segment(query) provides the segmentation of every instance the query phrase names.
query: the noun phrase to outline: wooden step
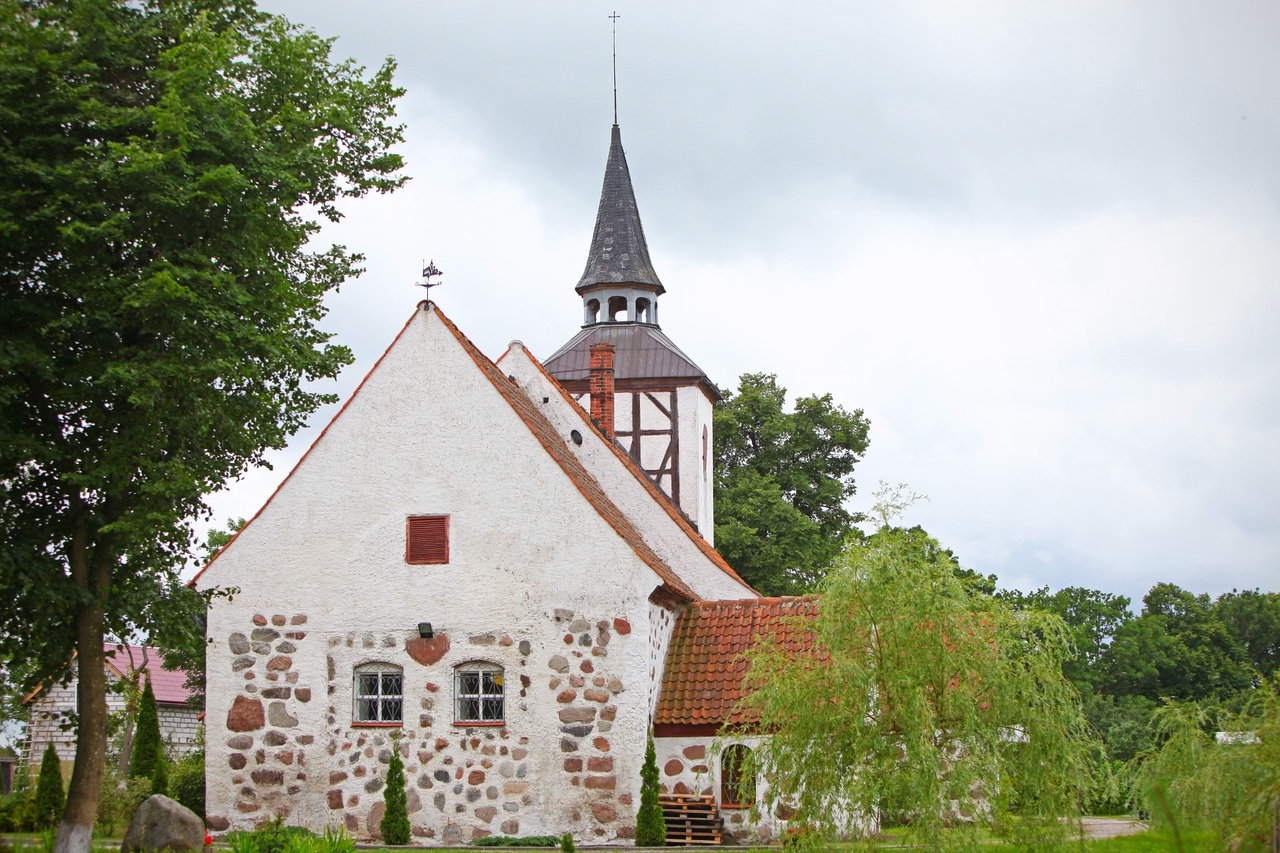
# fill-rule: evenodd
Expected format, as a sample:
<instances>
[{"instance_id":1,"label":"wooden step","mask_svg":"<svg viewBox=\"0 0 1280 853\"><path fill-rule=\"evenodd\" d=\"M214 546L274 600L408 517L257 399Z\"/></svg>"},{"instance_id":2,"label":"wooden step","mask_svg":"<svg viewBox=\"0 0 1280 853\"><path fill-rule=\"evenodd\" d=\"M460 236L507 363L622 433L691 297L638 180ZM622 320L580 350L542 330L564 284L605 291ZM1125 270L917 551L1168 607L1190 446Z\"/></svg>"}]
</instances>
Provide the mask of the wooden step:
<instances>
[{"instance_id":1,"label":"wooden step","mask_svg":"<svg viewBox=\"0 0 1280 853\"><path fill-rule=\"evenodd\" d=\"M722 821L713 797L677 794L660 796L659 801L663 811L668 846L703 846L720 845L723 841Z\"/></svg>"}]
</instances>

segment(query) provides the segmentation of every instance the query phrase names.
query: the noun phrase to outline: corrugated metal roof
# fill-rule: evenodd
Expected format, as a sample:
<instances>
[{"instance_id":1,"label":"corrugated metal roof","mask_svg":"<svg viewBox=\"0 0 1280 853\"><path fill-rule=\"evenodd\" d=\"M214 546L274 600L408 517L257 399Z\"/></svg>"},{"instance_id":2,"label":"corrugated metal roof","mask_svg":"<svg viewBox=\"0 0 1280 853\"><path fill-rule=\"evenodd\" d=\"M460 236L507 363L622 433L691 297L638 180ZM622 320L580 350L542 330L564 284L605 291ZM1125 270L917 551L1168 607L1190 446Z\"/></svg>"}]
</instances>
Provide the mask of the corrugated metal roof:
<instances>
[{"instance_id":1,"label":"corrugated metal roof","mask_svg":"<svg viewBox=\"0 0 1280 853\"><path fill-rule=\"evenodd\" d=\"M127 645L122 647L112 643L103 643L108 665L121 676L125 676L142 667L151 680L153 692L158 704L185 705L191 693L184 685L187 673L183 671L170 671L162 668L163 653L159 648ZM144 652L146 664L143 668Z\"/></svg>"},{"instance_id":2,"label":"corrugated metal roof","mask_svg":"<svg viewBox=\"0 0 1280 853\"><path fill-rule=\"evenodd\" d=\"M651 263L640 219L618 126L613 125L611 135L611 143L595 228L584 273L575 289L580 293L586 288L603 283L632 283L656 287L656 294L662 294L664 289Z\"/></svg>"},{"instance_id":3,"label":"corrugated metal roof","mask_svg":"<svg viewBox=\"0 0 1280 853\"><path fill-rule=\"evenodd\" d=\"M674 628L663 674L661 693L654 720L655 724L718 725L750 725L759 721L735 707L744 694L743 684L749 664L743 654L765 636L796 657L811 655L818 660L828 659L825 649L816 645L810 622L818 615L818 600L812 597L786 597L725 601L692 602L681 611Z\"/></svg>"},{"instance_id":4,"label":"corrugated metal roof","mask_svg":"<svg viewBox=\"0 0 1280 853\"><path fill-rule=\"evenodd\" d=\"M703 371L656 326L637 323L603 323L584 328L543 363L546 371L562 383L589 379L590 358L589 347L597 343L612 343L615 347L614 372L615 381L630 379L686 379L711 383Z\"/></svg>"}]
</instances>

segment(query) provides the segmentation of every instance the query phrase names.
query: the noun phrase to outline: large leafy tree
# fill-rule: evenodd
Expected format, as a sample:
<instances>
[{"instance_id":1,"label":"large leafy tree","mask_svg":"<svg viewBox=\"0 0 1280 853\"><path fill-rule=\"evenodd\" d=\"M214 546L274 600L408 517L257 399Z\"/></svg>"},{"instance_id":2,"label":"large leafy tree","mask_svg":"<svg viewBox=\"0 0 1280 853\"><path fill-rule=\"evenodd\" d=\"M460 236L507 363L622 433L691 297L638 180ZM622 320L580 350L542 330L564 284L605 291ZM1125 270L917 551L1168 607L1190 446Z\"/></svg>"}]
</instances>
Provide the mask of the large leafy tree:
<instances>
[{"instance_id":1,"label":"large leafy tree","mask_svg":"<svg viewBox=\"0 0 1280 853\"><path fill-rule=\"evenodd\" d=\"M1014 590L998 593L1019 610L1038 609L1053 613L1063 619L1071 631L1074 649L1073 653L1064 663L1064 672L1082 692L1095 692L1102 683L1101 661L1117 632L1134 617L1129 609L1130 601L1127 597L1081 587L1066 587L1052 593L1047 586L1027 593Z\"/></svg>"},{"instance_id":2,"label":"large leafy tree","mask_svg":"<svg viewBox=\"0 0 1280 853\"><path fill-rule=\"evenodd\" d=\"M1062 818L1076 813L1079 794L1089 785L1088 754L1093 746L1081 710L1079 696L1060 669L1070 649L1070 632L1059 617L1036 610L1016 612L1004 602L965 585L950 559L930 559L943 550L921 530L892 527L884 516L880 530L865 541L852 544L822 583L811 652L804 657L766 641L752 651L745 704L770 734L754 754L755 765L770 781L765 808L789 805L796 823L829 831L867 829L866 819L877 814L907 823L921 848L934 849L978 842L977 834L942 832L948 823L969 821L1036 837L1040 843L1064 838ZM1005 820L1011 810L1020 813L1017 821Z\"/></svg>"},{"instance_id":3,"label":"large leafy tree","mask_svg":"<svg viewBox=\"0 0 1280 853\"><path fill-rule=\"evenodd\" d=\"M746 581L765 594L788 594L810 590L833 563L858 519L844 504L855 492L853 469L867 448L869 424L861 410L849 412L834 402L830 394L797 398L793 411L786 411L786 391L772 374L744 374L736 392L722 390L723 398L714 411L716 547Z\"/></svg>"},{"instance_id":4,"label":"large leafy tree","mask_svg":"<svg viewBox=\"0 0 1280 853\"><path fill-rule=\"evenodd\" d=\"M1238 643L1244 648L1248 662L1259 675L1266 677L1280 675L1280 592L1261 592L1255 589L1225 593L1214 602L1214 611Z\"/></svg>"},{"instance_id":5,"label":"large leafy tree","mask_svg":"<svg viewBox=\"0 0 1280 853\"><path fill-rule=\"evenodd\" d=\"M1099 690L1117 696L1138 695L1153 699L1197 700L1211 697L1225 699L1249 687L1253 681L1245 649L1234 638L1206 595L1196 595L1170 583L1158 583L1144 597L1142 615L1120 626L1100 662Z\"/></svg>"},{"instance_id":6,"label":"large leafy tree","mask_svg":"<svg viewBox=\"0 0 1280 853\"><path fill-rule=\"evenodd\" d=\"M389 149L401 139L390 60L374 72L331 58L331 42L256 9L250 0L0 0L0 539L0 658L41 680L66 676L75 651L79 674L77 757L57 841L58 853L88 850L107 744L103 635L157 634L193 615L176 605L177 573L191 546L191 520L206 512L201 498L263 459L264 449L280 447L329 396L308 390L310 380L333 377L352 357L319 329L325 294L358 271L359 257L340 247L309 251L318 215L336 221L341 200L399 186L401 159Z\"/></svg>"}]
</instances>

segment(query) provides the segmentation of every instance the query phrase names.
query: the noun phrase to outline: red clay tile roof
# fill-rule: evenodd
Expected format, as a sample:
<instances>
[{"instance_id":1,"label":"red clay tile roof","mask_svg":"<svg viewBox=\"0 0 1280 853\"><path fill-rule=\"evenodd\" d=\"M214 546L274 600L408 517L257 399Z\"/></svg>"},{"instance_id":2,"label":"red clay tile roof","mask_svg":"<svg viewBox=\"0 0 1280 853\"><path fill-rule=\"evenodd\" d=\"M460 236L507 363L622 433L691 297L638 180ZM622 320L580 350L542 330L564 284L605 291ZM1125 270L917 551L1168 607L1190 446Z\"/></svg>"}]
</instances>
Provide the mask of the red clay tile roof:
<instances>
[{"instance_id":1,"label":"red clay tile roof","mask_svg":"<svg viewBox=\"0 0 1280 853\"><path fill-rule=\"evenodd\" d=\"M667 655L660 696L654 721L655 725L750 725L759 721L734 707L744 694L743 683L748 667L744 654L760 637L767 636L794 655L809 654L826 657L820 649L815 651L815 640L809 624L817 614L818 600L812 597L785 597L723 601L704 601L688 604L678 616Z\"/></svg>"},{"instance_id":2,"label":"red clay tile roof","mask_svg":"<svg viewBox=\"0 0 1280 853\"><path fill-rule=\"evenodd\" d=\"M756 591L746 583L705 538L701 536L682 512L674 506L672 500L662 492L627 453L615 442L604 440L607 445L639 482L643 484L654 499L717 568L749 590ZM591 433L598 434L586 410L573 399L557 379L549 373L543 364L526 349L526 353L533 364L580 416Z\"/></svg>"},{"instance_id":3,"label":"red clay tile roof","mask_svg":"<svg viewBox=\"0 0 1280 853\"><path fill-rule=\"evenodd\" d=\"M427 309L435 313L547 451L596 510L634 550L638 556L658 574L664 585L685 600L697 600L696 595L644 540L575 455L568 449L565 441L525 394L491 361L432 303L427 303Z\"/></svg>"}]
</instances>

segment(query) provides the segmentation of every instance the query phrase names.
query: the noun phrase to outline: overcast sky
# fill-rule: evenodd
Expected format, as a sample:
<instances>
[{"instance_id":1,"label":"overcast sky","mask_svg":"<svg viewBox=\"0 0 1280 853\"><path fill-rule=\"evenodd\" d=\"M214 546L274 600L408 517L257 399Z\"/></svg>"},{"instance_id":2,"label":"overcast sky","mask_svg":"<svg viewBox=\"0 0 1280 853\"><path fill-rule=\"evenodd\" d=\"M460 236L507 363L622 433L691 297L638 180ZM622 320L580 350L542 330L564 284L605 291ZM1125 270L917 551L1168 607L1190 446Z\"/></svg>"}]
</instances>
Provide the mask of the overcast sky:
<instances>
[{"instance_id":1,"label":"overcast sky","mask_svg":"<svg viewBox=\"0 0 1280 853\"><path fill-rule=\"evenodd\" d=\"M618 2L619 120L652 257L668 292L662 301L662 328L722 387L744 372L774 372L793 395L828 392L873 424L854 508L865 508L877 480L907 483L930 497L907 520L923 524L968 565L1014 587L1085 585L1135 598L1162 579L1214 595L1235 587L1280 590L1280 3L1273 2L892 3ZM577 330L582 310L573 289L586 259L612 123L609 5L583 1L469 3L283 0L265 6L336 40L335 52L375 67L387 55L398 60L410 185L392 196L360 200L323 237L367 254L367 272L331 299L328 326L358 357L335 386L344 397L371 366L423 295L413 284L425 257L447 273L432 297L491 358L517 338L544 359ZM254 513L332 413L326 409L274 462L211 500L217 520Z\"/></svg>"}]
</instances>

